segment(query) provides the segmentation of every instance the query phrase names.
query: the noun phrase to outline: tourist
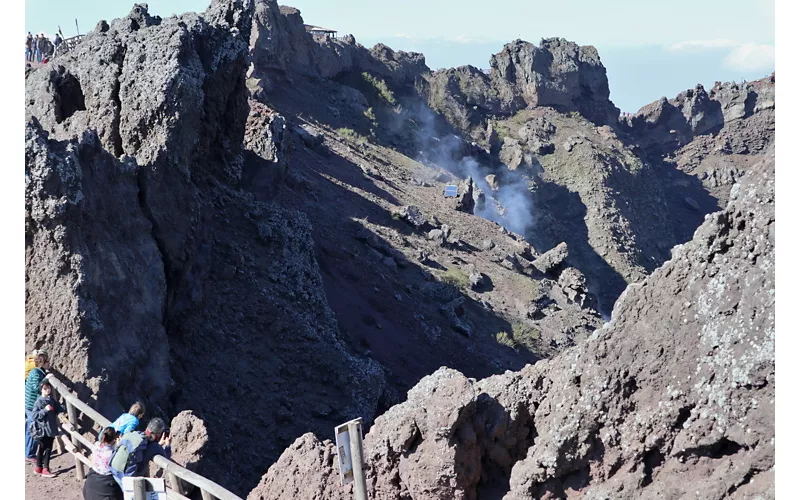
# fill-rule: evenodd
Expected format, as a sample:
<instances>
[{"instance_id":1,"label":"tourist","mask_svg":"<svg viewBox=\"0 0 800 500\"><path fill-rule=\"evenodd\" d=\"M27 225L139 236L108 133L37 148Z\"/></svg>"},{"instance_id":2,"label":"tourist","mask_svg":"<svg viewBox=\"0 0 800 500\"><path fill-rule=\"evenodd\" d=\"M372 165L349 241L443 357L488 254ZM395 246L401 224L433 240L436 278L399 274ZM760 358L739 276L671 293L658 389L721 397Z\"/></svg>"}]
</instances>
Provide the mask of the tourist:
<instances>
[{"instance_id":1,"label":"tourist","mask_svg":"<svg viewBox=\"0 0 800 500\"><path fill-rule=\"evenodd\" d=\"M138 427L140 419L144 418L145 411L145 407L144 403L137 401L130 408L128 412L121 415L112 423L110 427L117 431L118 434L123 435L133 431Z\"/></svg>"},{"instance_id":2,"label":"tourist","mask_svg":"<svg viewBox=\"0 0 800 500\"><path fill-rule=\"evenodd\" d=\"M27 62L31 62L33 58L33 35L29 31L26 38L26 60Z\"/></svg>"},{"instance_id":3,"label":"tourist","mask_svg":"<svg viewBox=\"0 0 800 500\"><path fill-rule=\"evenodd\" d=\"M25 411L26 415L25 432L25 460L29 463L36 463L36 440L31 437L28 430L29 426L29 421L35 404L40 393L40 386L47 376L46 371L50 365L48 352L44 349L39 349L35 354L34 362L35 366L28 374L25 385Z\"/></svg>"},{"instance_id":4,"label":"tourist","mask_svg":"<svg viewBox=\"0 0 800 500\"><path fill-rule=\"evenodd\" d=\"M37 42L37 62L41 63L44 56L46 52L47 44L47 39L44 34L41 34Z\"/></svg>"},{"instance_id":5,"label":"tourist","mask_svg":"<svg viewBox=\"0 0 800 500\"><path fill-rule=\"evenodd\" d=\"M116 441L119 436L116 430L108 426L101 434L100 438L92 453L92 467L86 477L83 488L83 494L84 500L123 500L123 495L122 490L111 474L110 462L115 450Z\"/></svg>"},{"instance_id":6,"label":"tourist","mask_svg":"<svg viewBox=\"0 0 800 500\"><path fill-rule=\"evenodd\" d=\"M134 431L127 433L120 438L118 447L111 460L111 469L112 475L119 485L122 486L122 478L127 476L140 477L146 475L148 463L156 456L161 455L169 459L171 455L170 443L171 439L166 431L164 422L159 418L152 418L144 432Z\"/></svg>"},{"instance_id":7,"label":"tourist","mask_svg":"<svg viewBox=\"0 0 800 500\"><path fill-rule=\"evenodd\" d=\"M36 457L36 466L33 472L49 478L56 477L49 469L50 461L54 439L59 433L57 414L66 411L52 395L52 387L49 381L44 380L41 385L40 394L35 403L31 416L31 421L36 431L35 435L38 439L38 447Z\"/></svg>"},{"instance_id":8,"label":"tourist","mask_svg":"<svg viewBox=\"0 0 800 500\"><path fill-rule=\"evenodd\" d=\"M54 46L53 57L55 56L55 52L57 51L59 46L62 42L62 38L61 38L60 34L56 33L54 40Z\"/></svg>"}]
</instances>

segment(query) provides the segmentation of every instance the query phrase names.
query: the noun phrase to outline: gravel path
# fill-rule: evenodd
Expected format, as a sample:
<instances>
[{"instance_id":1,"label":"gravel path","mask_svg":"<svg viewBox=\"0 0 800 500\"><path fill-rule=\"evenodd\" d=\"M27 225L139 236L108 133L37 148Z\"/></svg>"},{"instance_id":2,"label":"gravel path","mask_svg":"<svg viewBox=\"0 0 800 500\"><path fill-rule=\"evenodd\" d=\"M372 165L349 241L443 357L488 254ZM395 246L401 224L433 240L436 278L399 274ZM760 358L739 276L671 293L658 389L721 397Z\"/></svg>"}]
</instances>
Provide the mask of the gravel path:
<instances>
[{"instance_id":1,"label":"gravel path","mask_svg":"<svg viewBox=\"0 0 800 500\"><path fill-rule=\"evenodd\" d=\"M56 478L44 478L33 473L34 465L25 465L25 500L82 500L82 481L78 481L75 475L75 465L74 460L70 454L66 452L51 458L51 471L57 473Z\"/></svg>"}]
</instances>

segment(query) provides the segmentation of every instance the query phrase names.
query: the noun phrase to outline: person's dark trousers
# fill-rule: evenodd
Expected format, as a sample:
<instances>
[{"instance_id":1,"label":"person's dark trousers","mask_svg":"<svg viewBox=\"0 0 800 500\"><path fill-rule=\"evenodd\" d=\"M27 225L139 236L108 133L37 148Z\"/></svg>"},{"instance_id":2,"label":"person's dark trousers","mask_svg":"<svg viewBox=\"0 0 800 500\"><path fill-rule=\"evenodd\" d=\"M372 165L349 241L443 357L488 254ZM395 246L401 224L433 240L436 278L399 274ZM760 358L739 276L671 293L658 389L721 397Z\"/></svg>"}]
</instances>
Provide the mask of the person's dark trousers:
<instances>
[{"instance_id":1,"label":"person's dark trousers","mask_svg":"<svg viewBox=\"0 0 800 500\"><path fill-rule=\"evenodd\" d=\"M97 474L94 470L90 470L86 477L83 488L84 499L89 500L123 500L123 493L120 487L111 475L103 475Z\"/></svg>"},{"instance_id":2,"label":"person's dark trousers","mask_svg":"<svg viewBox=\"0 0 800 500\"><path fill-rule=\"evenodd\" d=\"M29 433L30 415L32 411L26 410L25 412L26 416L25 423L25 458L36 458L37 445L38 441L31 437Z\"/></svg>"},{"instance_id":3,"label":"person's dark trousers","mask_svg":"<svg viewBox=\"0 0 800 500\"><path fill-rule=\"evenodd\" d=\"M37 467L41 468L45 468L49 469L49 465L54 439L54 437L50 436L43 436L39 441L39 446L37 452Z\"/></svg>"}]
</instances>

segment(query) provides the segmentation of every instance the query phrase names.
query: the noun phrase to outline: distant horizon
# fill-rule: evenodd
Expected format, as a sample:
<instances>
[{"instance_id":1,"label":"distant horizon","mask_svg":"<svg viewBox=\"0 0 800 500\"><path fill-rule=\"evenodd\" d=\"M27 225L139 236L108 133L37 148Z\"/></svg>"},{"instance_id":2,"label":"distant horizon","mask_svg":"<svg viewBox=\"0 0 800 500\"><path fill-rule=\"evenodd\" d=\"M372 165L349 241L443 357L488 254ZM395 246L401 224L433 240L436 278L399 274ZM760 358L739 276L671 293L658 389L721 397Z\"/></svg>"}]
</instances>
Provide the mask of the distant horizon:
<instances>
[{"instance_id":1,"label":"distant horizon","mask_svg":"<svg viewBox=\"0 0 800 500\"><path fill-rule=\"evenodd\" d=\"M395 50L422 52L431 70L469 65L487 70L491 55L499 52L505 44L519 38L538 45L541 39L556 36L596 48L607 71L611 101L624 112L632 113L662 97L672 98L699 83L708 89L717 81L753 81L769 75L774 71L774 0L721 0L697 4L689 0L675 0L668 6L634 0L616 0L600 5L590 0L573 0L568 17L561 5L533 6L521 0L510 0L507 10L512 8L520 15L502 16L503 12L478 10L483 4L473 0L431 2L420 0L407 0L405 7L388 19L368 0L352 0L334 3L321 0L287 0L287 4L298 7L306 23L338 29L340 34L352 33L358 42L368 47L381 42ZM92 0L73 0L68 4L53 0L26 0L25 31L53 34L60 24L65 37L73 36L77 17L81 33L90 32L101 19L110 20L127 15L135 1L109 0L103 4L101 13ZM164 17L189 11L202 12L210 4L210 0L149 0L150 13ZM680 15L687 8L698 14L690 19ZM439 23L444 15L451 22ZM702 19L716 19L713 24Z\"/></svg>"}]
</instances>

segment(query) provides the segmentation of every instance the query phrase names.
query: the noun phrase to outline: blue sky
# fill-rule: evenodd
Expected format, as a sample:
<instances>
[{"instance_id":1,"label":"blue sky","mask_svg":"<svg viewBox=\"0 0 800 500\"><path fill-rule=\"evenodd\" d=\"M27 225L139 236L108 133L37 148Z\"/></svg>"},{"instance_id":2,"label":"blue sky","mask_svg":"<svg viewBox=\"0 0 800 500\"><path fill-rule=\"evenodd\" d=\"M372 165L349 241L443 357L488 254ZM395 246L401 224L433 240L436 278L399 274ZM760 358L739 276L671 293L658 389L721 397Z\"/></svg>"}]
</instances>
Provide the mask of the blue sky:
<instances>
[{"instance_id":1,"label":"blue sky","mask_svg":"<svg viewBox=\"0 0 800 500\"><path fill-rule=\"evenodd\" d=\"M422 51L433 69L468 64L486 68L491 54L499 51L504 44L518 37L537 44L541 38L557 36L596 47L608 72L612 100L624 111L632 112L662 96L670 97L700 82L709 87L716 81L760 78L774 71L774 0L673 0L669 2L650 0L563 0L559 2L531 0L504 0L501 8L490 2L470 0L404 0L386 8L384 3L373 0L285 0L300 9L306 22L354 34L358 41L368 46L380 41L396 49ZM82 32L92 29L100 19L112 19L126 14L135 2L116 0L26 0L25 30L53 33L59 24L67 37L75 34L75 17ZM148 0L151 13L166 16L176 13L205 10L209 0Z\"/></svg>"}]
</instances>

